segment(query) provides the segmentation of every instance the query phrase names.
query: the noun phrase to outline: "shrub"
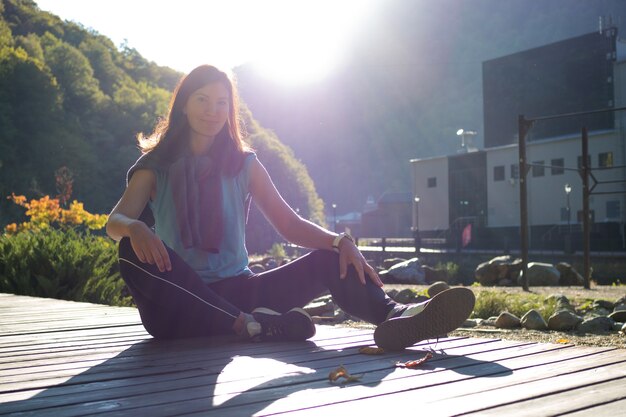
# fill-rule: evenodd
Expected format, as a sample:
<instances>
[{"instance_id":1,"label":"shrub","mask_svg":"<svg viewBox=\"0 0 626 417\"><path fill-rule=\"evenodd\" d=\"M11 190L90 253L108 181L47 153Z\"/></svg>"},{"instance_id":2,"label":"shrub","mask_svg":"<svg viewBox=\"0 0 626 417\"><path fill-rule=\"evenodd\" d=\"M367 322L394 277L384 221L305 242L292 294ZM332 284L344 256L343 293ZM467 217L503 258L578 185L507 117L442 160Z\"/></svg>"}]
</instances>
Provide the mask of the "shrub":
<instances>
[{"instance_id":1,"label":"shrub","mask_svg":"<svg viewBox=\"0 0 626 417\"><path fill-rule=\"evenodd\" d=\"M530 310L533 309L537 310L546 321L556 310L556 299L546 298L536 294L513 294L504 292L492 291L477 291L476 304L474 310L473 317L478 318L487 318L496 316L505 311L515 315L520 318Z\"/></svg>"},{"instance_id":2,"label":"shrub","mask_svg":"<svg viewBox=\"0 0 626 417\"><path fill-rule=\"evenodd\" d=\"M26 208L26 215L29 220L18 225L14 223L5 227L5 232L0 238L0 291L17 294L125 306L132 305L131 297L125 292L125 286L118 269L116 244L108 238L92 234L91 230L102 229L108 217L104 215L92 214L84 210L82 202L73 201L66 210L62 207L69 198L69 192L65 192L65 198L46 196L28 201L24 196L11 195L9 199L19 206Z\"/></svg>"},{"instance_id":3,"label":"shrub","mask_svg":"<svg viewBox=\"0 0 626 417\"><path fill-rule=\"evenodd\" d=\"M16 294L117 305L131 305L130 297L124 294L124 283L118 272L116 246L110 239L71 229L63 230L50 228L44 231L25 231L12 235L0 236L0 291Z\"/></svg>"}]
</instances>

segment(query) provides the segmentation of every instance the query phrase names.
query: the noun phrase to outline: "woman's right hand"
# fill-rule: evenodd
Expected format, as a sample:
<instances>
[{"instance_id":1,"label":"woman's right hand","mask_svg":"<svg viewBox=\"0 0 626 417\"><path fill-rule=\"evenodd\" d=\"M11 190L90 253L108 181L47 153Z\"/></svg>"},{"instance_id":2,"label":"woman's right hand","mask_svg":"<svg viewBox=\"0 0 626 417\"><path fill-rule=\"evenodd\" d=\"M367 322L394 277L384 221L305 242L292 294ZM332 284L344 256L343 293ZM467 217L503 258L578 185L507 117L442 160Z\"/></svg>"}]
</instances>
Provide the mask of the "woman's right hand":
<instances>
[{"instance_id":1,"label":"woman's right hand","mask_svg":"<svg viewBox=\"0 0 626 417\"><path fill-rule=\"evenodd\" d=\"M135 220L129 227L129 236L131 245L137 257L141 262L151 264L156 264L160 272L171 271L171 262L167 251L164 244L148 226L143 221Z\"/></svg>"}]
</instances>

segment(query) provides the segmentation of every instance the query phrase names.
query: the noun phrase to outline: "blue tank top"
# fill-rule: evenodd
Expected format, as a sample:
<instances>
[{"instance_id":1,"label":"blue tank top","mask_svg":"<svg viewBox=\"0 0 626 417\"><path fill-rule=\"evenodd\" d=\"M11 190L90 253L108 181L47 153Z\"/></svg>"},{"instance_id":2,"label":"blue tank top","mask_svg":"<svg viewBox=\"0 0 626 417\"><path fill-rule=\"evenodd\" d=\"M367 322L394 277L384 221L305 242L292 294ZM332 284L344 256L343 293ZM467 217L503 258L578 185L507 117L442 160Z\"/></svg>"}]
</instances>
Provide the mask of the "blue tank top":
<instances>
[{"instance_id":1,"label":"blue tank top","mask_svg":"<svg viewBox=\"0 0 626 417\"><path fill-rule=\"evenodd\" d=\"M177 223L174 201L167 171L155 170L156 178L156 197L149 204L154 216L156 234L188 264L196 271L205 282L210 283L229 277L253 274L248 267L249 260L245 242L246 200L249 196L248 188L251 164L256 157L255 153L250 153L245 159L243 167L235 177L221 176L221 183L223 198L223 213L224 233L219 249L219 253L211 253L192 248L186 249L182 243Z\"/></svg>"}]
</instances>

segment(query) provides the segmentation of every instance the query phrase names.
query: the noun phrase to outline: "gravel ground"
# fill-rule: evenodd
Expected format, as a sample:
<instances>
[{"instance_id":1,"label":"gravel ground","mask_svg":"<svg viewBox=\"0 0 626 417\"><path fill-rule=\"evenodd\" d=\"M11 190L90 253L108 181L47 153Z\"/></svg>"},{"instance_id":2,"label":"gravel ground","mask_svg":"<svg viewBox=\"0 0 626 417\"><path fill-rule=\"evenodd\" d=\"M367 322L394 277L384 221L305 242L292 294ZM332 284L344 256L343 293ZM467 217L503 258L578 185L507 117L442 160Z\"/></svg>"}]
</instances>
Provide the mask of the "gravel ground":
<instances>
[{"instance_id":1,"label":"gravel ground","mask_svg":"<svg viewBox=\"0 0 626 417\"><path fill-rule=\"evenodd\" d=\"M612 347L626 349L626 335L618 332L613 332L601 334L583 334L575 332L539 331L520 329L511 330L507 329L499 329L489 326L483 326L469 329L459 329L449 334L451 336L459 336L502 339L546 343L566 343L581 346ZM613 302L626 295L626 286L598 286L593 284L590 290L578 287L531 287L530 292L537 294L548 296L552 294L563 294L571 300L578 299L603 299ZM470 287L475 293L487 290L496 290L511 293L524 293L523 289L519 287ZM399 290L410 287L420 290L427 286L414 286L390 284L384 286L387 291L394 288ZM373 326L363 322L356 322L349 321L339 324L354 327L373 328Z\"/></svg>"}]
</instances>

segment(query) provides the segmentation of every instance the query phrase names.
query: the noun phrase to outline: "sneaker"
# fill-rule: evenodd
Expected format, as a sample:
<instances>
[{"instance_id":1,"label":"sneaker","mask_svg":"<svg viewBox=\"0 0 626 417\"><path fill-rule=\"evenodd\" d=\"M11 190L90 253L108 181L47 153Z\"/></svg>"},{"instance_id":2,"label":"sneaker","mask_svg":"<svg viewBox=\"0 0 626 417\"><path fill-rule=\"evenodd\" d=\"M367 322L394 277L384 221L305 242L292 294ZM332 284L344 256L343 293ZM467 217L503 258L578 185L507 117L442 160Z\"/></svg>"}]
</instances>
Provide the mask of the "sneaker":
<instances>
[{"instance_id":1,"label":"sneaker","mask_svg":"<svg viewBox=\"0 0 626 417\"><path fill-rule=\"evenodd\" d=\"M307 312L300 308L294 308L282 314L267 308L256 308L251 314L255 321L247 323L247 331L252 339L258 341L304 341L314 336L316 331L315 326Z\"/></svg>"},{"instance_id":2,"label":"sneaker","mask_svg":"<svg viewBox=\"0 0 626 417\"><path fill-rule=\"evenodd\" d=\"M401 350L422 340L432 339L446 334L461 326L474 310L475 297L472 291L466 288L459 287L445 290L437 294L429 301L412 310L417 313L412 315L404 315L387 320L379 325L374 332L374 338L377 345L388 351Z\"/></svg>"}]
</instances>

